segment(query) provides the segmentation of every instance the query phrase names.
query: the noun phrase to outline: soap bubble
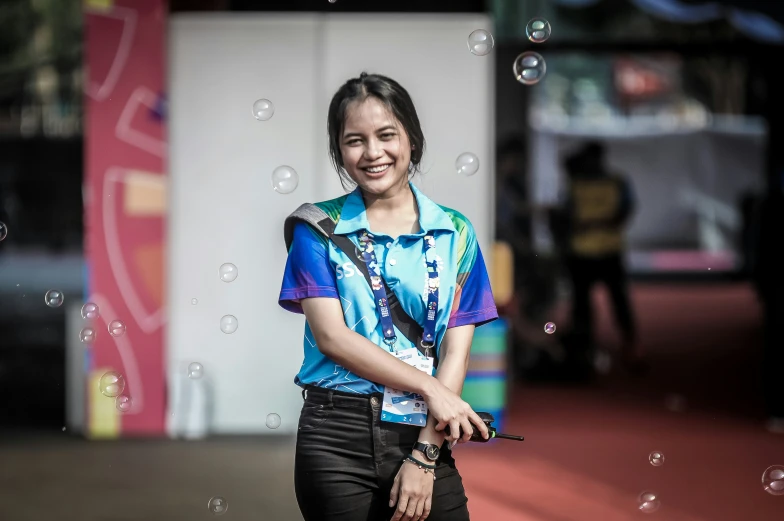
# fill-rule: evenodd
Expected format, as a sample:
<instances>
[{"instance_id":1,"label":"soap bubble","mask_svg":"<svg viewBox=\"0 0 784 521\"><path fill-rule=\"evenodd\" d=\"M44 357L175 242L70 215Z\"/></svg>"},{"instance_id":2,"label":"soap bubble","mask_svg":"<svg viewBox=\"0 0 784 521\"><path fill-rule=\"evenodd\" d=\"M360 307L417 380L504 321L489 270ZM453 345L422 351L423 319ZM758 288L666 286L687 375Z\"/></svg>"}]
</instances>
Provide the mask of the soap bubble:
<instances>
[{"instance_id":1,"label":"soap bubble","mask_svg":"<svg viewBox=\"0 0 784 521\"><path fill-rule=\"evenodd\" d=\"M229 334L233 333L237 330L238 326L238 322L235 316L230 315L226 315L221 318L220 323L220 328L224 333Z\"/></svg>"},{"instance_id":2,"label":"soap bubble","mask_svg":"<svg viewBox=\"0 0 784 521\"><path fill-rule=\"evenodd\" d=\"M191 303L192 305L196 305L198 304L198 300L196 298L192 298L194 299L191 299Z\"/></svg>"},{"instance_id":3,"label":"soap bubble","mask_svg":"<svg viewBox=\"0 0 784 521\"><path fill-rule=\"evenodd\" d=\"M494 38L490 32L480 29L472 32L469 36L467 41L468 47L471 53L478 56L484 56L488 54L493 50L494 44Z\"/></svg>"},{"instance_id":4,"label":"soap bubble","mask_svg":"<svg viewBox=\"0 0 784 521\"><path fill-rule=\"evenodd\" d=\"M548 334L553 334L556 330L556 325L552 322L547 322L544 327L544 331Z\"/></svg>"},{"instance_id":5,"label":"soap bubble","mask_svg":"<svg viewBox=\"0 0 784 521\"><path fill-rule=\"evenodd\" d=\"M281 419L279 415L275 413L269 413L266 418L266 426L271 429L277 429L281 424Z\"/></svg>"},{"instance_id":6,"label":"soap bubble","mask_svg":"<svg viewBox=\"0 0 784 521\"><path fill-rule=\"evenodd\" d=\"M85 327L80 332L80 342L87 344L91 344L95 341L96 333L94 329L89 327Z\"/></svg>"},{"instance_id":7,"label":"soap bubble","mask_svg":"<svg viewBox=\"0 0 784 521\"><path fill-rule=\"evenodd\" d=\"M593 362L594 368L598 374L605 375L609 374L612 368L612 359L610 355L604 350L597 350L597 352L595 353Z\"/></svg>"},{"instance_id":8,"label":"soap bubble","mask_svg":"<svg viewBox=\"0 0 784 521\"><path fill-rule=\"evenodd\" d=\"M660 501L656 493L648 491L641 493L638 499L638 508L641 512L646 513L652 513L658 510L660 506Z\"/></svg>"},{"instance_id":9,"label":"soap bubble","mask_svg":"<svg viewBox=\"0 0 784 521\"><path fill-rule=\"evenodd\" d=\"M188 370L188 377L192 379L200 379L203 375L203 365L197 362L194 362L189 365Z\"/></svg>"},{"instance_id":10,"label":"soap bubble","mask_svg":"<svg viewBox=\"0 0 784 521\"><path fill-rule=\"evenodd\" d=\"M677 394L668 394L665 398L665 407L672 412L682 412L686 410L686 400L684 396Z\"/></svg>"},{"instance_id":11,"label":"soap bubble","mask_svg":"<svg viewBox=\"0 0 784 521\"><path fill-rule=\"evenodd\" d=\"M238 274L238 270L236 266L230 263L225 263L220 266L219 271L220 278L225 282L232 282L237 278Z\"/></svg>"},{"instance_id":12,"label":"soap bubble","mask_svg":"<svg viewBox=\"0 0 784 521\"><path fill-rule=\"evenodd\" d=\"M529 21L526 27L526 35L531 42L538 43L543 43L551 36L551 25L545 18L535 17Z\"/></svg>"},{"instance_id":13,"label":"soap bubble","mask_svg":"<svg viewBox=\"0 0 784 521\"><path fill-rule=\"evenodd\" d=\"M84 319L94 319L98 318L99 314L99 309L96 304L91 302L86 302L83 306L81 310L81 314Z\"/></svg>"},{"instance_id":14,"label":"soap bubble","mask_svg":"<svg viewBox=\"0 0 784 521\"><path fill-rule=\"evenodd\" d=\"M124 413L130 411L132 404L132 399L128 396L122 395L117 397L115 403L116 407L119 411Z\"/></svg>"},{"instance_id":15,"label":"soap bubble","mask_svg":"<svg viewBox=\"0 0 784 521\"><path fill-rule=\"evenodd\" d=\"M663 465L664 461L664 455L658 451L654 451L649 454L649 461L652 465L657 467Z\"/></svg>"},{"instance_id":16,"label":"soap bubble","mask_svg":"<svg viewBox=\"0 0 784 521\"><path fill-rule=\"evenodd\" d=\"M225 513L228 509L228 505L226 501L223 497L216 496L211 498L208 503L208 508L210 512L217 515L221 515Z\"/></svg>"},{"instance_id":17,"label":"soap bubble","mask_svg":"<svg viewBox=\"0 0 784 521\"><path fill-rule=\"evenodd\" d=\"M108 330L111 335L115 337L121 336L125 333L126 329L125 325L122 321L118 320L112 320L108 325Z\"/></svg>"},{"instance_id":18,"label":"soap bubble","mask_svg":"<svg viewBox=\"0 0 784 521\"><path fill-rule=\"evenodd\" d=\"M260 121L264 121L268 120L273 116L274 112L274 106L270 100L264 99L260 99L255 101L253 105L253 114L256 119Z\"/></svg>"},{"instance_id":19,"label":"soap bubble","mask_svg":"<svg viewBox=\"0 0 784 521\"><path fill-rule=\"evenodd\" d=\"M6 224L2 222L0 222L0 241L4 240L7 236L8 230L8 228Z\"/></svg>"},{"instance_id":20,"label":"soap bubble","mask_svg":"<svg viewBox=\"0 0 784 521\"><path fill-rule=\"evenodd\" d=\"M54 308L59 307L63 304L64 300L64 296L62 292L57 290L49 290L45 295L45 302L47 306Z\"/></svg>"},{"instance_id":21,"label":"soap bubble","mask_svg":"<svg viewBox=\"0 0 784 521\"><path fill-rule=\"evenodd\" d=\"M329 0L329 3L336 3L337 0Z\"/></svg>"},{"instance_id":22,"label":"soap bubble","mask_svg":"<svg viewBox=\"0 0 784 521\"><path fill-rule=\"evenodd\" d=\"M772 495L781 496L779 495L784 495L784 465L775 465L767 468L762 475L762 483L765 491Z\"/></svg>"},{"instance_id":23,"label":"soap bubble","mask_svg":"<svg viewBox=\"0 0 784 521\"><path fill-rule=\"evenodd\" d=\"M517 81L526 85L533 85L539 82L544 76L546 72L546 67L545 62L541 55L530 50L519 55L515 60L513 66L514 75Z\"/></svg>"},{"instance_id":24,"label":"soap bubble","mask_svg":"<svg viewBox=\"0 0 784 521\"><path fill-rule=\"evenodd\" d=\"M278 167L273 171L272 178L272 186L275 191L282 194L288 194L292 192L297 188L299 179L296 171L291 166L283 165Z\"/></svg>"},{"instance_id":25,"label":"soap bubble","mask_svg":"<svg viewBox=\"0 0 784 521\"><path fill-rule=\"evenodd\" d=\"M116 397L121 394L125 387L125 380L122 375L114 371L109 371L100 377L99 386L101 393L108 397Z\"/></svg>"},{"instance_id":26,"label":"soap bubble","mask_svg":"<svg viewBox=\"0 0 784 521\"><path fill-rule=\"evenodd\" d=\"M470 176L476 173L479 168L479 159L475 154L468 152L464 152L457 157L455 164L455 166L459 174Z\"/></svg>"}]
</instances>

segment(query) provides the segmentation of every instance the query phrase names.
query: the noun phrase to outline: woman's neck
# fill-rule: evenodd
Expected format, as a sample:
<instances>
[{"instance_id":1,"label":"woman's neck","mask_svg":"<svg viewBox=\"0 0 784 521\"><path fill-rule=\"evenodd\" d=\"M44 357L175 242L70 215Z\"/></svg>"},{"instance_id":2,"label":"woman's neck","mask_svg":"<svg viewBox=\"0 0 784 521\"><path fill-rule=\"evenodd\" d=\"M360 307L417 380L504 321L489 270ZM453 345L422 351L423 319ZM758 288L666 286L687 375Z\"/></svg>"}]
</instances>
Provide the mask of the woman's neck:
<instances>
[{"instance_id":1,"label":"woman's neck","mask_svg":"<svg viewBox=\"0 0 784 521\"><path fill-rule=\"evenodd\" d=\"M375 233L380 233L395 238L403 234L416 233L420 231L419 220L419 209L416 199L410 187L407 183L403 188L394 193L386 194L380 197L363 193L366 209L366 214L371 230Z\"/></svg>"},{"instance_id":2,"label":"woman's neck","mask_svg":"<svg viewBox=\"0 0 784 521\"><path fill-rule=\"evenodd\" d=\"M379 215L389 215L418 213L417 209L416 199L409 184L407 183L399 187L384 194L369 194L363 191L362 193L367 213Z\"/></svg>"}]
</instances>

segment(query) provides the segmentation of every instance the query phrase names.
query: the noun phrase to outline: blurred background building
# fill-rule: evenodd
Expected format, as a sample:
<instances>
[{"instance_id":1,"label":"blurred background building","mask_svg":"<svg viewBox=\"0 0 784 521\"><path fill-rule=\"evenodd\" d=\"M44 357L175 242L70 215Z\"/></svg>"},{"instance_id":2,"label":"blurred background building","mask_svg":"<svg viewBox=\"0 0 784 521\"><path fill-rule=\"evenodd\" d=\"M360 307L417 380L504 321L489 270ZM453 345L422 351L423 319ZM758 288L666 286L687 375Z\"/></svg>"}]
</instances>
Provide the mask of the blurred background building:
<instances>
[{"instance_id":1,"label":"blurred background building","mask_svg":"<svg viewBox=\"0 0 784 521\"><path fill-rule=\"evenodd\" d=\"M760 0L523 0L428 2L201 0L5 0L0 5L0 271L0 494L10 519L181 519L210 515L209 498L223 496L236 519L300 519L290 484L300 396L292 380L301 359L301 320L276 308L283 262L282 219L301 202L327 199L342 193L328 166L324 139L326 103L341 81L364 70L390 74L410 90L422 117L429 146L427 174L415 180L431 197L470 216L486 252L503 321L477 331L465 397L478 410L492 410L504 430L526 435L524 444L497 442L456 449L474 520L628 519L643 512L671 520L780 519L784 512L784 476L766 470L783 463L783 299L779 242L784 174L782 83L778 69L784 47L784 3ZM612 217L594 219L591 230L620 230L623 240L617 248L647 372L623 363L624 339L614 318L611 292L602 283L589 286L593 330L584 337L573 326L575 236L580 229L579 199ZM624 197L594 188L578 194L565 166L590 141L606 151L600 170L628 181L633 210L624 224L611 223ZM547 64L542 80L526 86L512 72L518 55L532 50ZM268 175L280 164L290 164L301 174L298 190L285 197L270 190ZM453 157L470 149L483 165L477 176L455 180ZM101 378L108 370L123 375L125 403L101 393ZM477 57L465 42L477 28L493 34L493 52ZM526 26L536 17L548 20L553 35L539 44L526 37ZM274 101L274 118L254 121L250 105L261 97ZM240 277L229 285L218 270L223 263L236 263ZM84 302L97 303L101 317L83 318ZM50 289L65 294L63 305L44 302ZM193 379L195 362L203 364L204 377ZM588 359L574 358L588 344Z\"/></svg>"}]
</instances>

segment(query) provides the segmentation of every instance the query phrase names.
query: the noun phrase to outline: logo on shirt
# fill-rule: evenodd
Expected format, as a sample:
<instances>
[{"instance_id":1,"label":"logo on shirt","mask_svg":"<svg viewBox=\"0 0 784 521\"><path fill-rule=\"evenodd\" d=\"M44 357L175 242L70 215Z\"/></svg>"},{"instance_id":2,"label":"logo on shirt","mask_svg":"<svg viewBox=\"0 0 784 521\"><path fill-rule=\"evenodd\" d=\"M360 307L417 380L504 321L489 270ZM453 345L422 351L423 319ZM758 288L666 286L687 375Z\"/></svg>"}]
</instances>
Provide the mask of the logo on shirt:
<instances>
[{"instance_id":1,"label":"logo on shirt","mask_svg":"<svg viewBox=\"0 0 784 521\"><path fill-rule=\"evenodd\" d=\"M347 262L341 265L336 265L336 276L338 280L342 279L345 277L350 277L356 275L356 270L354 264L351 262Z\"/></svg>"}]
</instances>

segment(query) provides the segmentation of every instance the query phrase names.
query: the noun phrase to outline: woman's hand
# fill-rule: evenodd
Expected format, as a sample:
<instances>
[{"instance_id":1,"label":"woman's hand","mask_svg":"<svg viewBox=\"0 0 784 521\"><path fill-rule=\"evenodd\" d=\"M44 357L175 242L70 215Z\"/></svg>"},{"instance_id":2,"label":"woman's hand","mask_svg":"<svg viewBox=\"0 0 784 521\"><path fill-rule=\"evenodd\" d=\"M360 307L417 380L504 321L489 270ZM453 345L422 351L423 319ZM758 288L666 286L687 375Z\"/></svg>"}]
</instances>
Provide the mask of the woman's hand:
<instances>
[{"instance_id":1,"label":"woman's hand","mask_svg":"<svg viewBox=\"0 0 784 521\"><path fill-rule=\"evenodd\" d=\"M423 521L428 517L431 510L434 480L432 471L426 472L415 465L404 461L394 480L390 496L390 507L397 505L395 513L390 521Z\"/></svg>"},{"instance_id":2,"label":"woman's hand","mask_svg":"<svg viewBox=\"0 0 784 521\"><path fill-rule=\"evenodd\" d=\"M490 436L486 425L478 415L474 412L469 404L449 388L434 379L435 383L433 390L424 397L427 404L429 413L437 420L436 431L443 431L448 424L450 428L449 435L445 436L445 440L453 444L460 440L468 443L474 431L473 423L478 428L485 440ZM459 436L462 428L462 438Z\"/></svg>"}]
</instances>

